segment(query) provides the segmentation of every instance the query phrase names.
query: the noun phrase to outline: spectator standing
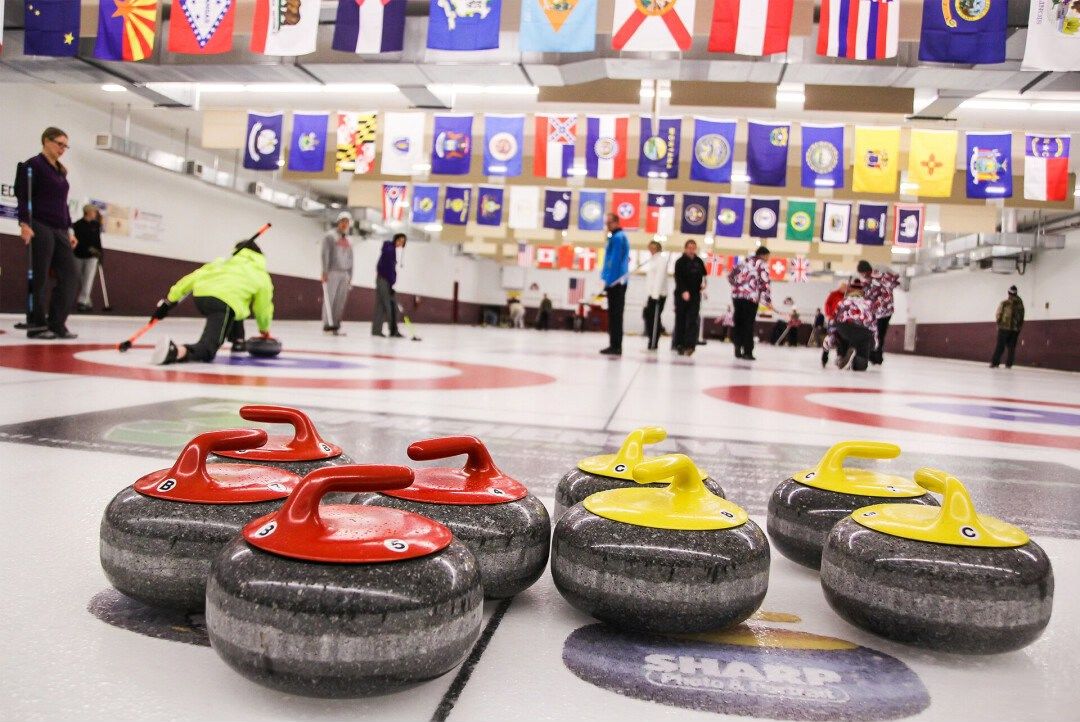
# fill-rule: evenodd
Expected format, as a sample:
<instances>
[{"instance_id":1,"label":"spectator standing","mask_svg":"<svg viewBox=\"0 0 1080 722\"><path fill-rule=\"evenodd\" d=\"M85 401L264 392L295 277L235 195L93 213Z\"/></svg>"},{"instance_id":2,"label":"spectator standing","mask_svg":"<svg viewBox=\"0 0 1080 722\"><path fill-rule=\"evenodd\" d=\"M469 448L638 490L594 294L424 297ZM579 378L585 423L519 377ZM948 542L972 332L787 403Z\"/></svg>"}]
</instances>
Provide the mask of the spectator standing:
<instances>
[{"instance_id":1,"label":"spectator standing","mask_svg":"<svg viewBox=\"0 0 1080 722\"><path fill-rule=\"evenodd\" d=\"M700 303L707 273L704 263L697 253L697 243L693 240L688 240L684 245L684 252L676 261L674 270L675 286L675 324L672 336L672 348L681 355L689 356L693 354L698 344Z\"/></svg>"},{"instance_id":2,"label":"spectator standing","mask_svg":"<svg viewBox=\"0 0 1080 722\"><path fill-rule=\"evenodd\" d=\"M764 246L759 246L754 255L732 269L728 276L734 308L734 333L735 355L736 359L754 360L754 326L759 304L771 307L771 283L768 269L769 249Z\"/></svg>"},{"instance_id":3,"label":"spectator standing","mask_svg":"<svg viewBox=\"0 0 1080 722\"><path fill-rule=\"evenodd\" d=\"M606 217L606 224L608 235L601 278L608 301L608 323L609 345L599 353L607 355L619 356L622 354L623 320L627 282L629 274L629 244L625 233L621 227L617 214L609 213Z\"/></svg>"},{"instance_id":4,"label":"spectator standing","mask_svg":"<svg viewBox=\"0 0 1080 722\"><path fill-rule=\"evenodd\" d=\"M825 333L825 316L820 307L815 312L811 333L806 345L809 346L822 344Z\"/></svg>"},{"instance_id":5,"label":"spectator standing","mask_svg":"<svg viewBox=\"0 0 1080 722\"><path fill-rule=\"evenodd\" d=\"M996 314L996 321L998 329L997 342L990 364L990 368L996 368L1000 365L1001 357L1007 348L1008 352L1006 358L1006 368L1011 368L1015 359L1015 351L1018 338L1024 322L1024 305L1018 294L1017 288L1014 284L1008 290L1007 298L999 304Z\"/></svg>"},{"instance_id":6,"label":"spectator standing","mask_svg":"<svg viewBox=\"0 0 1080 722\"><path fill-rule=\"evenodd\" d=\"M661 244L656 241L651 241L648 246L651 255L646 274L646 287L647 297L644 315L646 336L648 340L647 350L653 351L657 349L662 327L660 318L666 302L667 290L667 273L668 259L667 254L663 253Z\"/></svg>"},{"instance_id":7,"label":"spectator standing","mask_svg":"<svg viewBox=\"0 0 1080 722\"><path fill-rule=\"evenodd\" d=\"M324 295L324 332L335 335L343 335L340 329L349 291L351 287L353 268L353 247L348 235L353 219L350 213L343 211L336 218L334 229L327 232L323 238L321 249L322 282Z\"/></svg>"},{"instance_id":8,"label":"spectator standing","mask_svg":"<svg viewBox=\"0 0 1080 722\"><path fill-rule=\"evenodd\" d=\"M95 205L88 204L83 207L83 215L72 227L77 243L73 250L77 273L80 280L80 288L76 304L76 311L80 313L92 312L91 294L98 266L103 258L103 252L101 242L102 218L99 210Z\"/></svg>"},{"instance_id":9,"label":"spectator standing","mask_svg":"<svg viewBox=\"0 0 1080 722\"><path fill-rule=\"evenodd\" d=\"M876 365L883 363L884 346L889 325L894 309L894 290L899 283L899 275L890 271L874 271L870 263L864 260L859 262L857 270L862 277L866 287L865 296L874 310L876 327L876 346L870 357L870 362Z\"/></svg>"},{"instance_id":10,"label":"spectator standing","mask_svg":"<svg viewBox=\"0 0 1080 722\"><path fill-rule=\"evenodd\" d=\"M848 281L841 281L837 288L830 292L826 298L823 310L823 314L825 318L825 332L827 337L832 332L835 319L836 310L839 304L845 298L848 288ZM830 345L823 343L823 349L821 359L822 368L826 368L829 358L829 353Z\"/></svg>"},{"instance_id":11,"label":"spectator standing","mask_svg":"<svg viewBox=\"0 0 1080 722\"><path fill-rule=\"evenodd\" d=\"M394 286L396 282L397 249L406 247L407 236L402 233L396 233L392 239L383 243L377 265L376 294L374 314L372 325L372 335L382 337L384 324L388 322L390 337L403 338L397 327L397 307Z\"/></svg>"},{"instance_id":12,"label":"spectator standing","mask_svg":"<svg viewBox=\"0 0 1080 722\"><path fill-rule=\"evenodd\" d=\"M540 330L548 330L550 326L550 318L553 311L553 304L547 293L544 293L539 306L537 322L537 328Z\"/></svg>"}]
</instances>

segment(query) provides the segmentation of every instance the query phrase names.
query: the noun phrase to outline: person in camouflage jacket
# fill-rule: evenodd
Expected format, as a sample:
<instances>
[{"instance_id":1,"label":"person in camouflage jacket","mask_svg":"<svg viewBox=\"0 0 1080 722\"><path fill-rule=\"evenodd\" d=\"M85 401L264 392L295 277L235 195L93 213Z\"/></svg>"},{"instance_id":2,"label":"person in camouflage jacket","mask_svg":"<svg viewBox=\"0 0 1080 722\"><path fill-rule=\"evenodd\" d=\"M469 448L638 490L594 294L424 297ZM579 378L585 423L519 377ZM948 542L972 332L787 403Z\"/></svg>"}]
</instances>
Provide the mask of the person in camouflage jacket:
<instances>
[{"instance_id":1,"label":"person in camouflage jacket","mask_svg":"<svg viewBox=\"0 0 1080 722\"><path fill-rule=\"evenodd\" d=\"M1017 288L1014 284L1008 290L1007 298L999 304L996 315L996 321L998 328L997 343L990 364L990 368L996 368L1000 365L1001 357L1007 348L1006 368L1011 368L1015 359L1015 351L1018 338L1024 322L1024 305L1018 294Z\"/></svg>"}]
</instances>

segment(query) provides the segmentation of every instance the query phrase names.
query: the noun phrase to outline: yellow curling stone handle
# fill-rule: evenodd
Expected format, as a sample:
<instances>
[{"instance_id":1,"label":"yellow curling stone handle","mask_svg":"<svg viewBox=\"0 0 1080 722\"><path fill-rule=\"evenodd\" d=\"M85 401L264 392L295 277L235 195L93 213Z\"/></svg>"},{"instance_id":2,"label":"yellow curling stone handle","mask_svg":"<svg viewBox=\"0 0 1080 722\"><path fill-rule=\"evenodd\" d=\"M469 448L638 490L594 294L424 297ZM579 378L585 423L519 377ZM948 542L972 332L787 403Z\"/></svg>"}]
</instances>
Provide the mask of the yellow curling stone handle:
<instances>
[{"instance_id":1,"label":"yellow curling stone handle","mask_svg":"<svg viewBox=\"0 0 1080 722\"><path fill-rule=\"evenodd\" d=\"M992 548L1007 548L1021 546L1029 542L1029 537L1019 528L993 517L977 513L967 490L957 478L943 471L930 468L920 468L915 473L915 480L923 489L943 496L941 508L911 504L878 504L857 509L851 516L854 521L870 529L896 537L946 545Z\"/></svg>"},{"instance_id":2,"label":"yellow curling stone handle","mask_svg":"<svg viewBox=\"0 0 1080 722\"><path fill-rule=\"evenodd\" d=\"M794 481L812 487L844 494L891 498L911 498L924 495L925 490L911 481L902 477L869 470L844 467L844 461L849 457L880 459L896 458L900 453L900 447L890 443L870 441L844 441L836 444L827 451L815 468L801 471L792 476Z\"/></svg>"},{"instance_id":3,"label":"yellow curling stone handle","mask_svg":"<svg viewBox=\"0 0 1080 722\"><path fill-rule=\"evenodd\" d=\"M593 494L584 500L583 505L587 510L600 517L638 526L667 529L704 531L730 529L746 523L748 516L742 508L710 492L703 482L699 471L690 458L682 454L670 454L637 464L634 470L634 479L640 484L660 483L670 479L671 483L665 488L627 488L610 490Z\"/></svg>"},{"instance_id":4,"label":"yellow curling stone handle","mask_svg":"<svg viewBox=\"0 0 1080 722\"><path fill-rule=\"evenodd\" d=\"M597 475L634 481L634 469L640 464L650 459L644 453L644 446L660 443L667 437L666 430L658 426L648 426L635 429L628 434L619 450L616 454L609 454L590 457L580 460L577 465L580 470ZM701 479L706 479L708 475L698 470ZM666 478L656 480L662 482L670 480Z\"/></svg>"}]
</instances>

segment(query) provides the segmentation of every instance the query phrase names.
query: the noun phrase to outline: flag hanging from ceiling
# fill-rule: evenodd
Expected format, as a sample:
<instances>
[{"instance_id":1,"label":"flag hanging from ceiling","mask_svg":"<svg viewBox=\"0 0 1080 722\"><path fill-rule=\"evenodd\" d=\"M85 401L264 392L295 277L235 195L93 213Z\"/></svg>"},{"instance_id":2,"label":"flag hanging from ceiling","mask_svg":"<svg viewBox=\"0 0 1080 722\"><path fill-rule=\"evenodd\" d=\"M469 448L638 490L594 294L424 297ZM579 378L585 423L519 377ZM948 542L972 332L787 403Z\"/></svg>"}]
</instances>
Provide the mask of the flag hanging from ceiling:
<instances>
[{"instance_id":1,"label":"flag hanging from ceiling","mask_svg":"<svg viewBox=\"0 0 1080 722\"><path fill-rule=\"evenodd\" d=\"M680 225L680 232L685 234L702 235L707 232L709 205L709 195L683 194L682 199L683 204Z\"/></svg>"},{"instance_id":2,"label":"flag hanging from ceiling","mask_svg":"<svg viewBox=\"0 0 1080 722\"><path fill-rule=\"evenodd\" d=\"M518 46L520 51L531 52L589 52L595 49L597 0L523 0Z\"/></svg>"},{"instance_id":3,"label":"flag hanging from ceiling","mask_svg":"<svg viewBox=\"0 0 1080 722\"><path fill-rule=\"evenodd\" d=\"M557 248L557 268L562 269L570 269L574 266L575 251L574 246L565 243Z\"/></svg>"},{"instance_id":4,"label":"flag hanging from ceiling","mask_svg":"<svg viewBox=\"0 0 1080 722\"><path fill-rule=\"evenodd\" d=\"M785 281L788 274L788 259L774 256L770 260L768 266L769 273L771 281Z\"/></svg>"},{"instance_id":5,"label":"flag hanging from ceiling","mask_svg":"<svg viewBox=\"0 0 1080 722\"><path fill-rule=\"evenodd\" d=\"M292 114L292 132L288 160L288 170L296 172L320 173L324 170L327 150L326 145L330 113L324 112L311 113L297 111Z\"/></svg>"},{"instance_id":6,"label":"flag hanging from ceiling","mask_svg":"<svg viewBox=\"0 0 1080 722\"><path fill-rule=\"evenodd\" d=\"M536 177L563 178L568 176L568 172L573 163L576 140L576 115L556 115L536 114L535 121L534 174Z\"/></svg>"},{"instance_id":7,"label":"flag hanging from ceiling","mask_svg":"<svg viewBox=\"0 0 1080 722\"><path fill-rule=\"evenodd\" d=\"M484 151L484 175L514 177L522 175L522 156L524 125L525 115L505 115L485 114L484 119L485 132Z\"/></svg>"},{"instance_id":8,"label":"flag hanging from ceiling","mask_svg":"<svg viewBox=\"0 0 1080 722\"><path fill-rule=\"evenodd\" d=\"M1024 55L1021 66L1021 70L1080 71L1080 51L1075 47L1080 36L1080 4L1058 0L1030 0Z\"/></svg>"},{"instance_id":9,"label":"flag hanging from ceiling","mask_svg":"<svg viewBox=\"0 0 1080 722\"><path fill-rule=\"evenodd\" d=\"M723 275L727 264L727 257L723 254L717 253L709 251L706 255L705 263L706 267L706 275L717 276Z\"/></svg>"},{"instance_id":10,"label":"flag hanging from ceiling","mask_svg":"<svg viewBox=\"0 0 1080 722\"><path fill-rule=\"evenodd\" d=\"M715 216L714 235L722 237L741 238L743 233L745 206L745 200L744 196L726 195L718 195L717 200L717 208Z\"/></svg>"},{"instance_id":11,"label":"flag hanging from ceiling","mask_svg":"<svg viewBox=\"0 0 1080 722\"><path fill-rule=\"evenodd\" d=\"M674 232L675 195L671 193L647 193L646 232L664 235L668 235Z\"/></svg>"},{"instance_id":12,"label":"flag hanging from ceiling","mask_svg":"<svg viewBox=\"0 0 1080 722\"><path fill-rule=\"evenodd\" d=\"M566 230L569 226L570 206L571 196L570 191L561 189L545 189L543 227L558 230Z\"/></svg>"},{"instance_id":13,"label":"flag hanging from ceiling","mask_svg":"<svg viewBox=\"0 0 1080 722\"><path fill-rule=\"evenodd\" d=\"M808 282L811 268L811 262L804 256L798 256L791 260L789 264L790 277L793 282L800 283Z\"/></svg>"},{"instance_id":14,"label":"flag hanging from ceiling","mask_svg":"<svg viewBox=\"0 0 1080 722\"><path fill-rule=\"evenodd\" d=\"M225 53L231 51L233 43L234 18L236 2L232 0L172 0L171 6L168 50L173 53L207 55Z\"/></svg>"},{"instance_id":15,"label":"flag hanging from ceiling","mask_svg":"<svg viewBox=\"0 0 1080 722\"><path fill-rule=\"evenodd\" d=\"M930 197L951 197L956 164L957 144L957 131L941 130L911 129L907 182L917 186L914 195Z\"/></svg>"},{"instance_id":16,"label":"flag hanging from ceiling","mask_svg":"<svg viewBox=\"0 0 1080 722\"><path fill-rule=\"evenodd\" d=\"M1070 139L1068 135L1053 136L1025 134L1024 198L1029 200L1052 201L1062 201L1067 200Z\"/></svg>"},{"instance_id":17,"label":"flag hanging from ceiling","mask_svg":"<svg viewBox=\"0 0 1080 722\"><path fill-rule=\"evenodd\" d=\"M412 222L416 224L436 222L437 216L439 185L413 185Z\"/></svg>"},{"instance_id":18,"label":"flag hanging from ceiling","mask_svg":"<svg viewBox=\"0 0 1080 722\"><path fill-rule=\"evenodd\" d=\"M860 60L874 60L896 57L898 45L900 0L823 0L821 5L817 49L817 55Z\"/></svg>"},{"instance_id":19,"label":"flag hanging from ceiling","mask_svg":"<svg viewBox=\"0 0 1080 722\"><path fill-rule=\"evenodd\" d=\"M854 133L853 177L852 190L857 193L861 192L891 194L896 192L898 187L900 127L856 127Z\"/></svg>"},{"instance_id":20,"label":"flag hanging from ceiling","mask_svg":"<svg viewBox=\"0 0 1080 722\"><path fill-rule=\"evenodd\" d=\"M750 184L768 186L786 186L787 159L790 133L790 124L777 124L748 121L747 172Z\"/></svg>"},{"instance_id":21,"label":"flag hanging from ceiling","mask_svg":"<svg viewBox=\"0 0 1080 722\"><path fill-rule=\"evenodd\" d=\"M844 188L844 125L818 125L801 123L802 143L801 186L807 188Z\"/></svg>"},{"instance_id":22,"label":"flag hanging from ceiling","mask_svg":"<svg viewBox=\"0 0 1080 722\"><path fill-rule=\"evenodd\" d=\"M584 247L574 247L574 263L573 267L575 270L588 271L596 270L598 258L598 253L597 249Z\"/></svg>"},{"instance_id":23,"label":"flag hanging from ceiling","mask_svg":"<svg viewBox=\"0 0 1080 722\"><path fill-rule=\"evenodd\" d=\"M920 247L922 239L924 224L925 206L921 204L904 204L896 203L894 207L894 227L893 244L899 246Z\"/></svg>"},{"instance_id":24,"label":"flag hanging from ceiling","mask_svg":"<svg viewBox=\"0 0 1080 722\"><path fill-rule=\"evenodd\" d=\"M384 117L381 152L381 172L385 175L412 175L418 172L417 166L424 164L424 149L423 145L425 114L418 112L385 112Z\"/></svg>"},{"instance_id":25,"label":"flag hanging from ceiling","mask_svg":"<svg viewBox=\"0 0 1080 722\"><path fill-rule=\"evenodd\" d=\"M640 142L638 168L638 177L656 177L674 179L678 177L681 128L681 117L662 117L657 119L657 126L654 133L651 118L643 115L640 119Z\"/></svg>"},{"instance_id":26,"label":"flag hanging from ceiling","mask_svg":"<svg viewBox=\"0 0 1080 722\"><path fill-rule=\"evenodd\" d=\"M615 0L612 30L612 46L615 50L638 51L668 51L687 50L692 46L695 5L695 0Z\"/></svg>"},{"instance_id":27,"label":"flag hanging from ceiling","mask_svg":"<svg viewBox=\"0 0 1080 722\"><path fill-rule=\"evenodd\" d=\"M1004 62L1006 58L1007 2L1003 0L928 0L923 3L923 14L921 36L919 46L919 60L925 61L970 64L987 64Z\"/></svg>"},{"instance_id":28,"label":"flag hanging from ceiling","mask_svg":"<svg viewBox=\"0 0 1080 722\"><path fill-rule=\"evenodd\" d=\"M820 238L822 242L829 243L847 244L849 240L849 231L851 211L851 204L831 201L825 201L823 205L823 218Z\"/></svg>"},{"instance_id":29,"label":"flag hanging from ceiling","mask_svg":"<svg viewBox=\"0 0 1080 722\"><path fill-rule=\"evenodd\" d=\"M536 250L536 267L539 269L553 269L556 267L557 257L555 246L539 245Z\"/></svg>"},{"instance_id":30,"label":"flag hanging from ceiling","mask_svg":"<svg viewBox=\"0 0 1080 722\"><path fill-rule=\"evenodd\" d=\"M356 174L365 174L373 171L375 158L375 144L377 117L375 112L344 112L338 114L335 173L352 172Z\"/></svg>"},{"instance_id":31,"label":"flag hanging from ceiling","mask_svg":"<svg viewBox=\"0 0 1080 722\"><path fill-rule=\"evenodd\" d=\"M517 261L517 265L520 267L528 267L532 265L533 261L533 251L531 246L526 242L518 242Z\"/></svg>"},{"instance_id":32,"label":"flag hanging from ceiling","mask_svg":"<svg viewBox=\"0 0 1080 722\"><path fill-rule=\"evenodd\" d=\"M459 114L457 115L435 115L433 126L433 146L431 156L431 173L449 175L467 175L471 166L472 114Z\"/></svg>"},{"instance_id":33,"label":"flag hanging from ceiling","mask_svg":"<svg viewBox=\"0 0 1080 722\"><path fill-rule=\"evenodd\" d=\"M886 221L888 206L883 204L859 202L857 214L856 243L862 245L884 245L886 229Z\"/></svg>"},{"instance_id":34,"label":"flag hanging from ceiling","mask_svg":"<svg viewBox=\"0 0 1080 722\"><path fill-rule=\"evenodd\" d=\"M621 228L628 230L632 230L640 228L640 195L638 191L612 191L611 210L617 215Z\"/></svg>"},{"instance_id":35,"label":"flag hanging from ceiling","mask_svg":"<svg viewBox=\"0 0 1080 722\"><path fill-rule=\"evenodd\" d=\"M793 9L793 0L715 0L708 48L710 52L760 56L787 52Z\"/></svg>"},{"instance_id":36,"label":"flag hanging from ceiling","mask_svg":"<svg viewBox=\"0 0 1080 722\"><path fill-rule=\"evenodd\" d=\"M471 196L471 186L463 185L446 185L443 209L443 223L451 225L466 225L469 216Z\"/></svg>"},{"instance_id":37,"label":"flag hanging from ceiling","mask_svg":"<svg viewBox=\"0 0 1080 722\"><path fill-rule=\"evenodd\" d=\"M966 136L967 198L1007 198L1012 196L1011 153L1011 133L977 133L967 132Z\"/></svg>"},{"instance_id":38,"label":"flag hanging from ceiling","mask_svg":"<svg viewBox=\"0 0 1080 722\"><path fill-rule=\"evenodd\" d=\"M586 124L587 134L585 151L586 169L588 177L603 179L622 178L626 176L628 148L628 116L603 115L601 116L588 116Z\"/></svg>"},{"instance_id":39,"label":"flag hanging from ceiling","mask_svg":"<svg viewBox=\"0 0 1080 722\"><path fill-rule=\"evenodd\" d=\"M501 5L501 0L430 0L427 47L433 49L459 51L471 51L498 48Z\"/></svg>"},{"instance_id":40,"label":"flag hanging from ceiling","mask_svg":"<svg viewBox=\"0 0 1080 722\"><path fill-rule=\"evenodd\" d=\"M775 238L778 234L778 224L780 215L780 198L750 198L750 227L749 236L756 238Z\"/></svg>"},{"instance_id":41,"label":"flag hanging from ceiling","mask_svg":"<svg viewBox=\"0 0 1080 722\"><path fill-rule=\"evenodd\" d=\"M499 226L502 222L504 200L504 189L500 187L486 186L479 186L477 194L478 200L476 214L476 222L481 225L492 226Z\"/></svg>"},{"instance_id":42,"label":"flag hanging from ceiling","mask_svg":"<svg viewBox=\"0 0 1080 722\"><path fill-rule=\"evenodd\" d=\"M246 139L244 150L243 168L254 170L277 170L281 151L281 141L283 118L283 112L265 113L248 112Z\"/></svg>"},{"instance_id":43,"label":"flag hanging from ceiling","mask_svg":"<svg viewBox=\"0 0 1080 722\"><path fill-rule=\"evenodd\" d=\"M372 54L401 51L403 47L407 0L338 0L332 43L332 48L339 51L358 54Z\"/></svg>"},{"instance_id":44,"label":"flag hanging from ceiling","mask_svg":"<svg viewBox=\"0 0 1080 722\"><path fill-rule=\"evenodd\" d=\"M534 186L511 186L509 193L508 225L511 229L532 230L537 228L537 217L540 205L539 188Z\"/></svg>"},{"instance_id":45,"label":"flag hanging from ceiling","mask_svg":"<svg viewBox=\"0 0 1080 722\"><path fill-rule=\"evenodd\" d=\"M403 221L408 207L408 186L403 183L383 183L382 188L383 219L387 221Z\"/></svg>"},{"instance_id":46,"label":"flag hanging from ceiling","mask_svg":"<svg viewBox=\"0 0 1080 722\"><path fill-rule=\"evenodd\" d=\"M694 137L690 173L690 179L716 183L730 183L736 124L735 120L723 120L694 116Z\"/></svg>"},{"instance_id":47,"label":"flag hanging from ceiling","mask_svg":"<svg viewBox=\"0 0 1080 722\"><path fill-rule=\"evenodd\" d=\"M98 32L95 44L94 57L98 59L120 61L140 61L145 59L152 53L156 36L157 12L157 0L99 0Z\"/></svg>"},{"instance_id":48,"label":"flag hanging from ceiling","mask_svg":"<svg viewBox=\"0 0 1080 722\"><path fill-rule=\"evenodd\" d=\"M79 0L28 0L25 6L24 27L24 54L30 56L74 57L78 51L80 32L80 18L81 6Z\"/></svg>"},{"instance_id":49,"label":"flag hanging from ceiling","mask_svg":"<svg viewBox=\"0 0 1080 722\"><path fill-rule=\"evenodd\" d=\"M582 191L578 192L578 229L586 231L599 231L604 229L605 203L605 191Z\"/></svg>"},{"instance_id":50,"label":"flag hanging from ceiling","mask_svg":"<svg viewBox=\"0 0 1080 722\"><path fill-rule=\"evenodd\" d=\"M787 203L787 220L785 234L786 239L792 241L812 241L815 226L816 210L816 200L789 199Z\"/></svg>"},{"instance_id":51,"label":"flag hanging from ceiling","mask_svg":"<svg viewBox=\"0 0 1080 722\"><path fill-rule=\"evenodd\" d=\"M250 50L254 53L277 56L297 56L313 53L316 49L320 7L320 0L255 0L255 5Z\"/></svg>"},{"instance_id":52,"label":"flag hanging from ceiling","mask_svg":"<svg viewBox=\"0 0 1080 722\"><path fill-rule=\"evenodd\" d=\"M568 278L567 305L576 305L582 302L584 298L585 286L586 279L574 277Z\"/></svg>"}]
</instances>

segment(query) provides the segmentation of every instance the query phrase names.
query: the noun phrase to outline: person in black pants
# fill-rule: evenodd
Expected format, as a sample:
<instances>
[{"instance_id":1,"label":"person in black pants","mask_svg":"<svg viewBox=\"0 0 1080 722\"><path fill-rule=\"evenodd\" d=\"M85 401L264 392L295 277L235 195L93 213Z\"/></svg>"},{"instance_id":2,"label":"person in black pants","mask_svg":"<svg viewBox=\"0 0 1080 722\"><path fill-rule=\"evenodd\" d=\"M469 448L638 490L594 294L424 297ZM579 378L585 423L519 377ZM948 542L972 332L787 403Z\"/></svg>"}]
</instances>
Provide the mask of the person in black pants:
<instances>
[{"instance_id":1,"label":"person in black pants","mask_svg":"<svg viewBox=\"0 0 1080 722\"><path fill-rule=\"evenodd\" d=\"M87 313L94 311L91 302L91 294L99 263L103 258L101 239L102 219L100 211L96 206L87 204L83 209L83 217L74 223L72 228L77 240L73 253L80 282L80 287L76 303L76 312Z\"/></svg>"},{"instance_id":2,"label":"person in black pants","mask_svg":"<svg viewBox=\"0 0 1080 722\"><path fill-rule=\"evenodd\" d=\"M78 274L73 253L77 240L71 229L71 220L68 209L69 186L66 167L59 160L69 146L67 134L58 128L49 127L42 133L42 152L19 165L15 185L21 238L30 249L32 278L30 290L30 302L27 315L27 337L35 339L74 339L77 335L67 330L66 321L73 308L79 287ZM46 312L46 292L50 269L57 276Z\"/></svg>"},{"instance_id":3,"label":"person in black pants","mask_svg":"<svg viewBox=\"0 0 1080 722\"><path fill-rule=\"evenodd\" d=\"M998 328L997 343L989 366L996 369L999 365L1003 354L1007 348L1006 368L1011 368L1015 359L1015 351L1018 338L1024 322L1024 305L1018 294L1018 288L1014 285L1008 289L1007 298L1000 303L996 315L996 320Z\"/></svg>"},{"instance_id":4,"label":"person in black pants","mask_svg":"<svg viewBox=\"0 0 1080 722\"><path fill-rule=\"evenodd\" d=\"M734 323L733 336L736 358L751 361L756 359L753 355L754 343L754 326L759 304L771 307L771 283L768 269L769 249L761 245L752 257L747 258L729 272L728 279L731 286L731 293L734 309Z\"/></svg>"},{"instance_id":5,"label":"person in black pants","mask_svg":"<svg viewBox=\"0 0 1080 722\"><path fill-rule=\"evenodd\" d=\"M606 226L608 235L601 276L608 302L608 323L609 345L599 352L604 355L621 356L622 352L623 326L623 319L627 281L630 274L629 267L629 244L617 214L609 213L606 217Z\"/></svg>"},{"instance_id":6,"label":"person in black pants","mask_svg":"<svg viewBox=\"0 0 1080 722\"><path fill-rule=\"evenodd\" d=\"M688 240L684 245L684 254L677 259L674 269L675 289L674 295L675 309L675 324L672 336L672 348L681 355L691 356L698 345L698 331L701 296L707 271L703 262L697 254L697 243L693 240Z\"/></svg>"}]
</instances>

